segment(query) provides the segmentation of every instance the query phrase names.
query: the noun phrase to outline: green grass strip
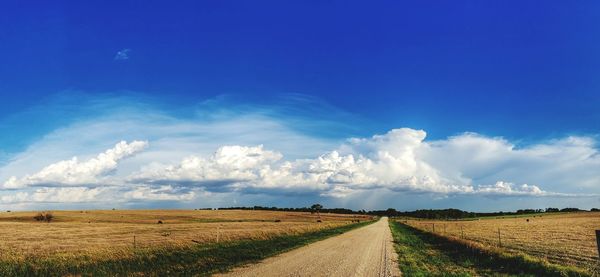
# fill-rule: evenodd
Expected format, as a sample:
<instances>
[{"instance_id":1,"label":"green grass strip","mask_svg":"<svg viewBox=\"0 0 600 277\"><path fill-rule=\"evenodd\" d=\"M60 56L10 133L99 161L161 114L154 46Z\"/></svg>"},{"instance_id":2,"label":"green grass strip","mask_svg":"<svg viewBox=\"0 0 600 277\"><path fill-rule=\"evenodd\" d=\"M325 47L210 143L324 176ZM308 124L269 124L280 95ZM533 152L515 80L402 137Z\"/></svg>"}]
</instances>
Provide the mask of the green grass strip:
<instances>
[{"instance_id":1,"label":"green grass strip","mask_svg":"<svg viewBox=\"0 0 600 277\"><path fill-rule=\"evenodd\" d=\"M296 235L289 235L279 236L264 240L244 240L221 243L215 243L203 245L193 245L183 248L171 248L138 250L132 258L125 259L98 261L75 261L51 259L39 259L31 258L19 263L0 261L0 276L63 276L67 275L88 276L188 276L202 276L220 272L224 272L236 266L259 261L265 258L330 237L373 223L372 221L359 223Z\"/></svg>"},{"instance_id":2,"label":"green grass strip","mask_svg":"<svg viewBox=\"0 0 600 277\"><path fill-rule=\"evenodd\" d=\"M465 241L446 237L422 231L398 222L390 221L390 226L394 239L394 246L399 255L399 266L405 276L566 276L590 276L584 271L577 268L552 264L523 254L509 254L491 248L483 249Z\"/></svg>"}]
</instances>

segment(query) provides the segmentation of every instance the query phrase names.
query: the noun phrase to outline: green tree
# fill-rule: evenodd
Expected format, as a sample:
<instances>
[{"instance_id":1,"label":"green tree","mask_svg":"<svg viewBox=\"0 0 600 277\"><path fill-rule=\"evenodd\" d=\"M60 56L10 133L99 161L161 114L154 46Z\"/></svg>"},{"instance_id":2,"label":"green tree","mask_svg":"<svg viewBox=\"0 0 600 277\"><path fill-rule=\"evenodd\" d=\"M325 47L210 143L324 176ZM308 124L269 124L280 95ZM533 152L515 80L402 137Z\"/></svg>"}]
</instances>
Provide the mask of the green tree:
<instances>
[{"instance_id":1,"label":"green tree","mask_svg":"<svg viewBox=\"0 0 600 277\"><path fill-rule=\"evenodd\" d=\"M312 213L316 212L318 215L320 219L320 211L323 207L322 205L317 203L318 204L313 204L311 207Z\"/></svg>"}]
</instances>

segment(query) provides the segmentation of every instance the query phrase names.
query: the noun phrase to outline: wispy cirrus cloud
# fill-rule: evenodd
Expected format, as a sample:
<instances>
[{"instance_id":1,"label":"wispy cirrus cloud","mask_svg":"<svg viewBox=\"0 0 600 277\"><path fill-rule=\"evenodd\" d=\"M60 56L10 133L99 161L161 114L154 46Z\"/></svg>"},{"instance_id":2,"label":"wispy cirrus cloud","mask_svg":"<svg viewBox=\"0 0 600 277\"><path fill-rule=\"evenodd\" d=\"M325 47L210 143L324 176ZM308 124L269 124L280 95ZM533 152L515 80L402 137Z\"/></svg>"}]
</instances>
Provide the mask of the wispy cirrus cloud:
<instances>
[{"instance_id":1,"label":"wispy cirrus cloud","mask_svg":"<svg viewBox=\"0 0 600 277\"><path fill-rule=\"evenodd\" d=\"M129 56L132 50L128 48L126 48L117 52L114 58L114 60L127 60L131 57Z\"/></svg>"}]
</instances>

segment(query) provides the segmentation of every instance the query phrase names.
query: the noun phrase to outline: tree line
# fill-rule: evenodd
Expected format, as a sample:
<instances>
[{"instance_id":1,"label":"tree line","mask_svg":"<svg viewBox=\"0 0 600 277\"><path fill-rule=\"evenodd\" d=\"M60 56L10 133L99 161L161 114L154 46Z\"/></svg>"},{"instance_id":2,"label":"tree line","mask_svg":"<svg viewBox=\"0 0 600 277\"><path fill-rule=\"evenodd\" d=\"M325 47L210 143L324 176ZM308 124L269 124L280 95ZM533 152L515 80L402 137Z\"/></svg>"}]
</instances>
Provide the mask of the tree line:
<instances>
[{"instance_id":1,"label":"tree line","mask_svg":"<svg viewBox=\"0 0 600 277\"><path fill-rule=\"evenodd\" d=\"M310 207L290 208L268 207L261 206L243 207L233 207L217 208L220 210L260 210L275 211L298 212L318 212L324 213L347 214L367 214L367 211L363 210L359 210L357 211L349 209L343 208L325 208L319 204L315 204Z\"/></svg>"},{"instance_id":2,"label":"tree line","mask_svg":"<svg viewBox=\"0 0 600 277\"><path fill-rule=\"evenodd\" d=\"M412 211L397 211L391 208L386 210L370 211L367 213L380 216L401 217L410 217L428 219L459 219L483 217L496 216L507 216L514 215L533 214L559 212L572 212L587 211L576 208L565 208L561 209L557 208L535 209L520 209L516 211L511 211L503 212L505 211L493 212L470 212L457 209L424 209ZM599 209L594 208L590 211L600 211Z\"/></svg>"},{"instance_id":3,"label":"tree line","mask_svg":"<svg viewBox=\"0 0 600 277\"><path fill-rule=\"evenodd\" d=\"M262 210L275 211L298 212L312 212L343 214L354 214L397 217L410 217L428 219L464 219L491 216L503 216L529 214L549 213L556 212L572 212L587 211L577 208L565 208L561 209L557 208L535 209L520 209L516 211L482 212L471 212L458 209L423 209L412 211L398 211L392 208L381 210L365 211L364 209L360 210L355 210L344 208L326 208L319 204L315 204L310 207L291 208L267 207L262 206L242 207L233 207L217 208L220 210ZM600 209L594 208L589 211L600 211Z\"/></svg>"}]
</instances>

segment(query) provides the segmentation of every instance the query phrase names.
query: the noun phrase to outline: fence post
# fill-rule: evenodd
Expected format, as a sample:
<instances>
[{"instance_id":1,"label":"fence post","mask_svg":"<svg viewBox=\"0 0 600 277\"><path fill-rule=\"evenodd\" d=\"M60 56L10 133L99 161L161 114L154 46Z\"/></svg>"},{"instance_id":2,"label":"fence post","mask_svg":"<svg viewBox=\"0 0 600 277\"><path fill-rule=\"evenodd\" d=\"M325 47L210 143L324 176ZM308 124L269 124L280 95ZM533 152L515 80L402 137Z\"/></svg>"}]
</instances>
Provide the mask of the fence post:
<instances>
[{"instance_id":1,"label":"fence post","mask_svg":"<svg viewBox=\"0 0 600 277\"><path fill-rule=\"evenodd\" d=\"M136 237L134 234L133 238L133 242L134 250L136 249Z\"/></svg>"},{"instance_id":2,"label":"fence post","mask_svg":"<svg viewBox=\"0 0 600 277\"><path fill-rule=\"evenodd\" d=\"M435 223L432 223L432 232L435 233Z\"/></svg>"},{"instance_id":3,"label":"fence post","mask_svg":"<svg viewBox=\"0 0 600 277\"><path fill-rule=\"evenodd\" d=\"M502 247L501 241L501 237L500 228L498 228L498 235L499 247Z\"/></svg>"},{"instance_id":4,"label":"fence post","mask_svg":"<svg viewBox=\"0 0 600 277\"><path fill-rule=\"evenodd\" d=\"M217 243L219 243L220 233L220 226L217 226Z\"/></svg>"},{"instance_id":5,"label":"fence post","mask_svg":"<svg viewBox=\"0 0 600 277\"><path fill-rule=\"evenodd\" d=\"M465 239L463 229L463 225L460 226L461 232L461 238L464 239Z\"/></svg>"},{"instance_id":6,"label":"fence post","mask_svg":"<svg viewBox=\"0 0 600 277\"><path fill-rule=\"evenodd\" d=\"M598 251L600 256L600 230L595 230L597 245Z\"/></svg>"}]
</instances>

